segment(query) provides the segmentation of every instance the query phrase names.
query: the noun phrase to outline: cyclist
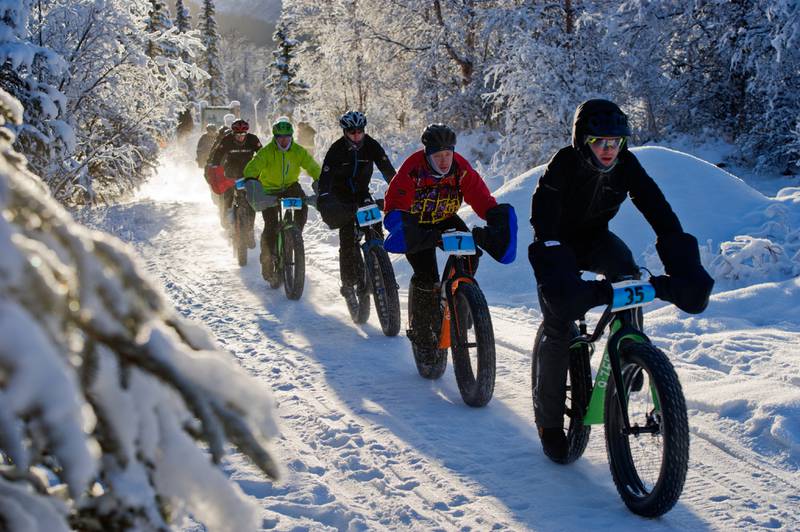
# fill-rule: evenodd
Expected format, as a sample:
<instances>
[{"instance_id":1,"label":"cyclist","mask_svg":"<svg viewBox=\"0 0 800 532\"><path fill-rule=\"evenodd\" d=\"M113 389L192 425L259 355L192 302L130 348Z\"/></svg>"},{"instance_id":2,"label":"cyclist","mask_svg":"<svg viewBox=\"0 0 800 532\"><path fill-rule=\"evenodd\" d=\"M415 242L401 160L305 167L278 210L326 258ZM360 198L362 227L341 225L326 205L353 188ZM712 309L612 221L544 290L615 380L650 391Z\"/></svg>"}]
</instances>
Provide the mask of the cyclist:
<instances>
[{"instance_id":1,"label":"cyclist","mask_svg":"<svg viewBox=\"0 0 800 532\"><path fill-rule=\"evenodd\" d=\"M212 123L207 124L205 133L199 138L196 149L196 161L199 168L204 168L206 164L217 135L217 127Z\"/></svg>"},{"instance_id":2,"label":"cyclist","mask_svg":"<svg viewBox=\"0 0 800 532\"><path fill-rule=\"evenodd\" d=\"M544 452L556 461L567 455L567 441L563 429L570 325L591 307L606 304L611 300L611 282L626 276L639 277L639 270L628 247L608 229L608 222L613 218L628 195L657 234L656 248L668 275L651 277L657 297L674 303L689 313L701 313L707 305L713 282L700 263L698 245L695 237L683 231L681 224L659 188L627 147L631 133L627 117L615 103L596 98L580 104L575 111L572 134L572 144L559 150L548 164L532 196L531 212L534 240L529 247L529 260L534 270L545 332L540 344L540 364L533 391L535 416ZM605 279L590 281L581 279L580 270L601 273Z\"/></svg>"},{"instance_id":3,"label":"cyclist","mask_svg":"<svg viewBox=\"0 0 800 532\"><path fill-rule=\"evenodd\" d=\"M249 132L249 123L240 119L234 121L231 125L231 131L221 139L209 157L209 165L214 166L223 165L226 178L237 179L243 177L243 171L247 163L251 160L253 156L262 146L257 136ZM231 186L223 195L220 205L223 222L230 230L230 222L232 218L232 205L234 200L235 188ZM245 236L250 248L255 248L253 229L255 214L243 198L236 198L242 200L246 206L246 226L248 230Z\"/></svg>"},{"instance_id":4,"label":"cyclist","mask_svg":"<svg viewBox=\"0 0 800 532\"><path fill-rule=\"evenodd\" d=\"M356 292L366 290L367 286L356 286L363 278L363 263L360 258L358 244L355 237L355 211L357 206L370 199L369 186L375 164L388 184L396 172L382 146L374 139L365 133L367 119L363 113L356 111L349 111L341 116L339 123L343 131L342 137L333 143L325 156L319 181L319 196L317 202L317 207L324 221L330 228L339 230L339 254L340 274L342 285L340 290L350 308L356 308L358 304Z\"/></svg>"},{"instance_id":5,"label":"cyclist","mask_svg":"<svg viewBox=\"0 0 800 532\"><path fill-rule=\"evenodd\" d=\"M421 349L433 352L438 342L435 325L441 322L438 285L439 277L435 248L440 240L441 232L449 229L468 230L465 222L456 214L464 199L479 217L488 221L486 228L473 228L475 242L501 263L510 263L515 259L517 222L514 208L508 204L498 204L481 177L461 155L455 152L456 134L451 128L443 124L430 124L424 130L421 137L423 148L407 158L391 181L385 197L385 226L389 233L384 246L387 251L405 254L413 270L409 296L413 313L410 317L409 339ZM470 263L473 274L477 266L477 254Z\"/></svg>"},{"instance_id":6,"label":"cyclist","mask_svg":"<svg viewBox=\"0 0 800 532\"><path fill-rule=\"evenodd\" d=\"M266 193L279 197L298 197L305 198L305 194L298 180L301 167L313 178L312 188L316 189L317 181L320 175L320 166L305 148L293 141L294 128L288 118L281 117L272 126L273 137L267 145L260 149L244 169L244 176L259 179ZM261 238L261 248L260 257L262 277L275 287L279 283L272 251L277 239L278 223L278 210L281 206L277 205L263 210L264 227ZM308 207L304 201L303 209L296 213L295 221L301 233L307 219Z\"/></svg>"}]
</instances>

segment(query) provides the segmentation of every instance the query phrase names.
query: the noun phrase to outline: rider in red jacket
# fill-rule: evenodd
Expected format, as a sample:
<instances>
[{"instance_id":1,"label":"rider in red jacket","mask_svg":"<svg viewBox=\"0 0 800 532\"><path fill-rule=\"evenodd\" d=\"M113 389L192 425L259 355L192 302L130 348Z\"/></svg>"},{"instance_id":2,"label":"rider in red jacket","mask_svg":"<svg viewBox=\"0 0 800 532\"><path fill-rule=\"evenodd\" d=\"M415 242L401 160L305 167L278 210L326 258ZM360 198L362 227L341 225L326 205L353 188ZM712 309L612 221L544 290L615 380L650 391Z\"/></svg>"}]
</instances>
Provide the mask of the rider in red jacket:
<instances>
[{"instance_id":1,"label":"rider in red jacket","mask_svg":"<svg viewBox=\"0 0 800 532\"><path fill-rule=\"evenodd\" d=\"M514 260L516 249L516 216L510 204L498 204L481 177L462 156L455 152L456 134L450 127L442 124L430 124L424 131L421 138L424 147L407 158L391 181L385 196L385 226L390 233L384 244L386 251L405 254L414 271L409 292L413 314L410 318L412 328L406 333L417 346L435 348L437 338L432 326L440 322L437 285L439 277L435 251L444 230L470 231L464 221L456 214L464 200L470 205L477 215L488 222L487 227L473 228L474 241L500 262L508 263ZM477 254L471 265L473 272L477 267Z\"/></svg>"}]
</instances>

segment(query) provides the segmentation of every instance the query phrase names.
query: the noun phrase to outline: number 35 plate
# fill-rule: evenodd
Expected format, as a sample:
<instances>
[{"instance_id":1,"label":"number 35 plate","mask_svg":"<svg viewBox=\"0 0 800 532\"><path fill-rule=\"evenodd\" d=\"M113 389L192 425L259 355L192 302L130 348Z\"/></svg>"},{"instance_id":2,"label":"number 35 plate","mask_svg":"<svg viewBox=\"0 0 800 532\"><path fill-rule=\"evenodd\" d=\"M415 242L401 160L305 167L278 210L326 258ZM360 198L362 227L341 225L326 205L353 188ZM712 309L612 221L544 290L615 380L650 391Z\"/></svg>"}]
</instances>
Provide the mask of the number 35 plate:
<instances>
[{"instance_id":1,"label":"number 35 plate","mask_svg":"<svg viewBox=\"0 0 800 532\"><path fill-rule=\"evenodd\" d=\"M613 301L611 311L617 311L642 306L655 300L655 289L650 283L645 281L632 280L612 283L613 291Z\"/></svg>"}]
</instances>

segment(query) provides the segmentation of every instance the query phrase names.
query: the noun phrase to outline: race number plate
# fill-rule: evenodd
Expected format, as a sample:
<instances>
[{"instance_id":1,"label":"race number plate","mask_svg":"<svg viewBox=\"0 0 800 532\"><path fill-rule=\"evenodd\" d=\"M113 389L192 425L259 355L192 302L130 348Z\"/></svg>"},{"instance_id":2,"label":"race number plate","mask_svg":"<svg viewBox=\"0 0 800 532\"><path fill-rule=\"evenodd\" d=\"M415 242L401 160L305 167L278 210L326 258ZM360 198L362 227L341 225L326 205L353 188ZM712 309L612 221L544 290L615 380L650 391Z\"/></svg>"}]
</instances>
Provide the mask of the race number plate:
<instances>
[{"instance_id":1,"label":"race number plate","mask_svg":"<svg viewBox=\"0 0 800 532\"><path fill-rule=\"evenodd\" d=\"M281 199L281 205L284 210L299 210L303 208L303 203L301 198L293 197L287 197Z\"/></svg>"},{"instance_id":2,"label":"race number plate","mask_svg":"<svg viewBox=\"0 0 800 532\"><path fill-rule=\"evenodd\" d=\"M241 178L235 181L235 188L238 190L244 190L245 188L245 183L246 179L245 178Z\"/></svg>"},{"instance_id":3,"label":"race number plate","mask_svg":"<svg viewBox=\"0 0 800 532\"><path fill-rule=\"evenodd\" d=\"M363 227L379 223L382 219L382 214L380 209L376 204L372 204L360 208L357 210L356 215L359 226Z\"/></svg>"},{"instance_id":4,"label":"race number plate","mask_svg":"<svg viewBox=\"0 0 800 532\"><path fill-rule=\"evenodd\" d=\"M643 306L655 299L655 289L649 282L634 280L624 281L612 284L613 290L613 301L611 310L616 311Z\"/></svg>"},{"instance_id":5,"label":"race number plate","mask_svg":"<svg viewBox=\"0 0 800 532\"><path fill-rule=\"evenodd\" d=\"M471 232L461 232L458 231L454 232L442 233L442 241L444 251L452 255L472 255L476 254L476 250L474 240Z\"/></svg>"}]
</instances>

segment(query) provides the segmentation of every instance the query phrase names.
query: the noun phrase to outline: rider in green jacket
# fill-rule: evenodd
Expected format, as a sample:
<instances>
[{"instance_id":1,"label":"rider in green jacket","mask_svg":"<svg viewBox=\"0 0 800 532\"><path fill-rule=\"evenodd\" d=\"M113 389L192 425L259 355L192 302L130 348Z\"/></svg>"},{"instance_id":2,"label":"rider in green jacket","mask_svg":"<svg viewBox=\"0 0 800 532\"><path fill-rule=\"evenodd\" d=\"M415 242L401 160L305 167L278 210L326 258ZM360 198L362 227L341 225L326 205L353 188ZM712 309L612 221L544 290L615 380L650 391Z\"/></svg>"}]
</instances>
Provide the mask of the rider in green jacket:
<instances>
[{"instance_id":1,"label":"rider in green jacket","mask_svg":"<svg viewBox=\"0 0 800 532\"><path fill-rule=\"evenodd\" d=\"M294 130L288 118L279 118L272 126L273 139L257 152L244 168L243 174L244 178L255 178L259 180L267 194L279 197L297 197L306 198L298 180L301 168L313 179L312 188L316 191L321 170L320 166L306 149L293 141ZM276 275L272 253L277 238L279 205L261 211L265 224L261 239L261 249L260 260L264 279L275 285ZM304 202L302 210L297 213L295 221L301 232L307 219L308 207Z\"/></svg>"}]
</instances>

